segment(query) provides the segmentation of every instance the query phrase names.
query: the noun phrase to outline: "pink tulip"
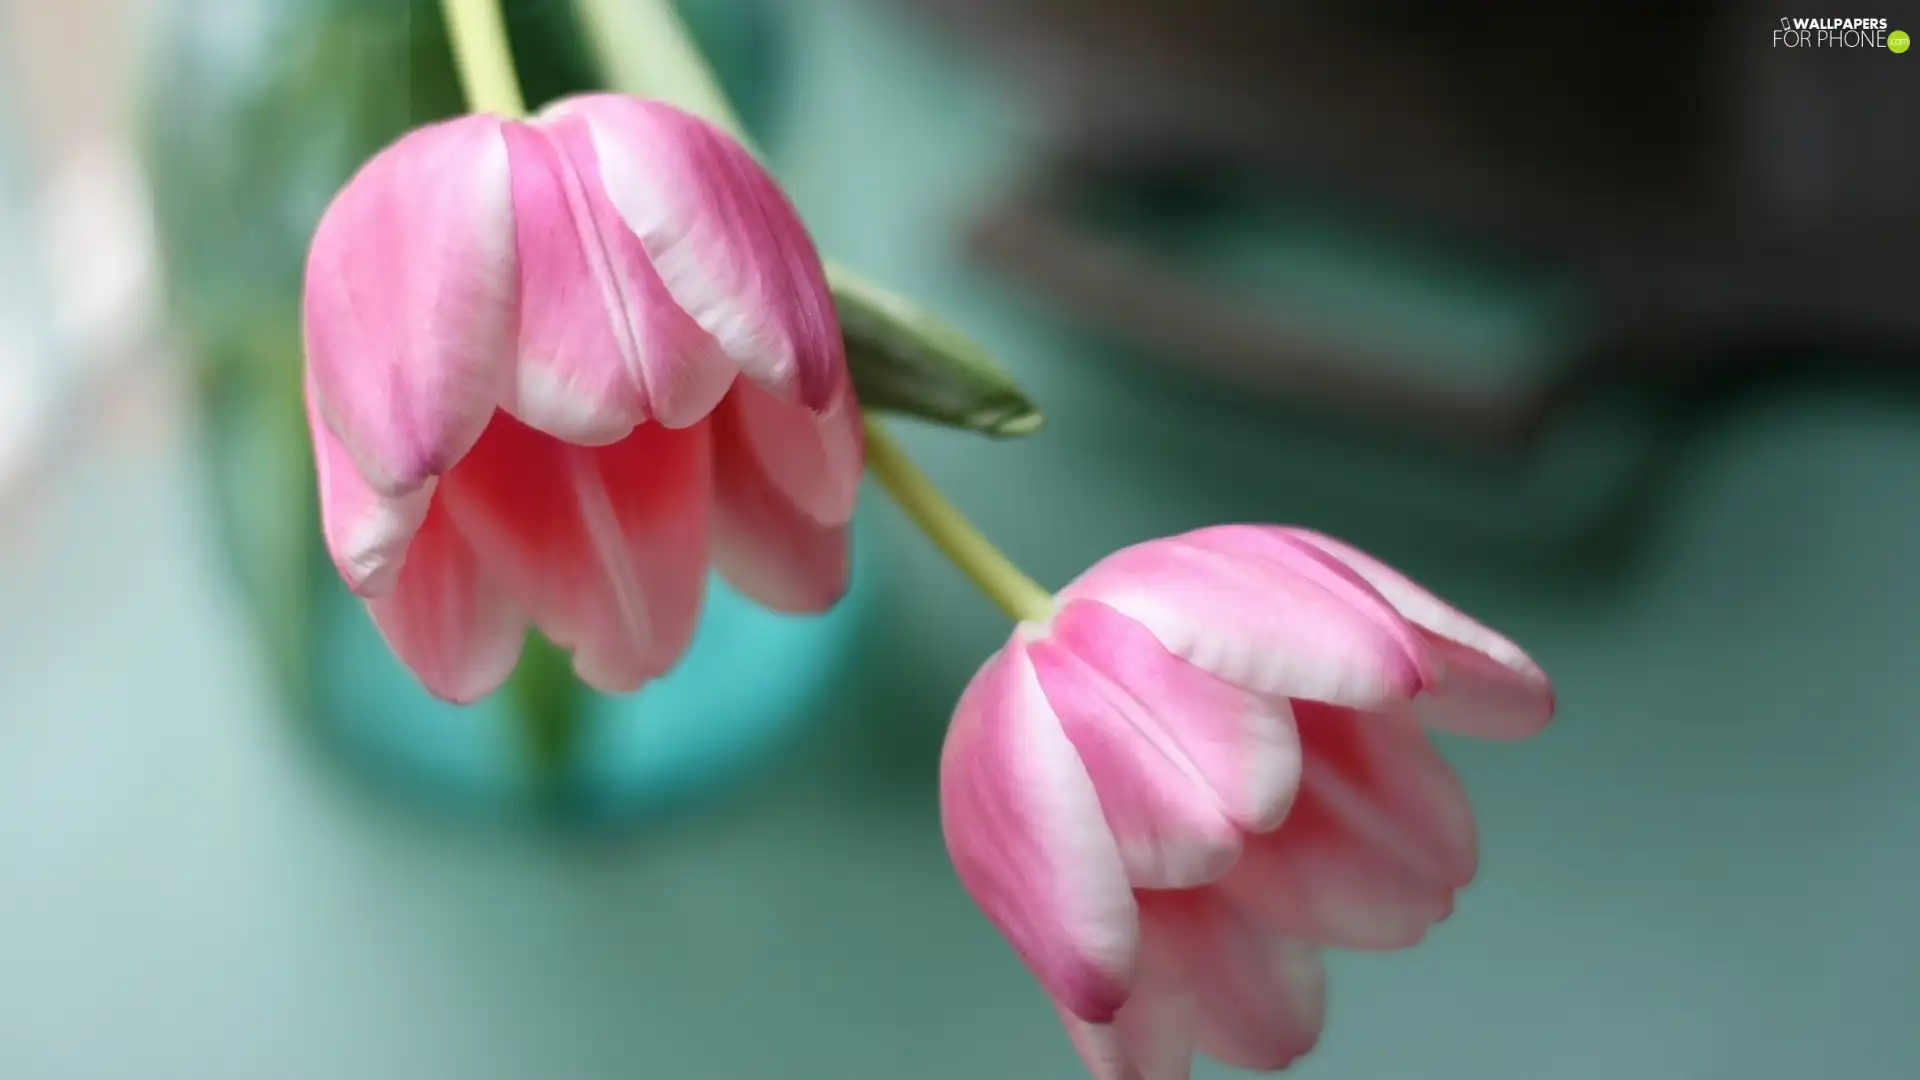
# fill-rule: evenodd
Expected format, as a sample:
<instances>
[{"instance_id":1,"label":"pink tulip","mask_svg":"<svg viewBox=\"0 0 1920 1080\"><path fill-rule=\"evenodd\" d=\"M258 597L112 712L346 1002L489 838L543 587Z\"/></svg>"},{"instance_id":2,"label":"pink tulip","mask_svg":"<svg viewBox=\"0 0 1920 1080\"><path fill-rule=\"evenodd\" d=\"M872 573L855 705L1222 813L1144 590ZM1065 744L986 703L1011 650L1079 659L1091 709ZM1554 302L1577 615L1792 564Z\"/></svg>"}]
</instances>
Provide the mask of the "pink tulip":
<instances>
[{"instance_id":1,"label":"pink tulip","mask_svg":"<svg viewBox=\"0 0 1920 1080\"><path fill-rule=\"evenodd\" d=\"M750 153L709 124L661 103L599 94L563 101L527 123L477 114L416 130L376 156L335 199L320 223L310 252L305 293L306 387L327 543L342 576L363 599L391 647L435 695L464 703L493 691L514 667L529 623L572 652L579 677L605 692L631 691L668 670L684 651L698 617L709 556L735 586L776 610L819 611L834 603L848 584L847 529L862 465L862 441L837 321L819 258L793 208Z\"/></svg>"},{"instance_id":2,"label":"pink tulip","mask_svg":"<svg viewBox=\"0 0 1920 1080\"><path fill-rule=\"evenodd\" d=\"M1473 818L1458 778L1429 742L1422 728L1503 740L1535 733L1554 711L1549 680L1519 649L1376 560L1311 531L1230 525L1137 545L1105 559L1062 592L1045 624L1025 623L976 676L958 705L941 771L943 830L961 881L1052 996L1082 1057L1100 1080L1184 1079L1195 1050L1241 1068L1279 1071L1318 1040L1325 987L1318 947L1393 948L1412 944L1451 911L1454 893L1473 878L1478 860Z\"/></svg>"}]
</instances>

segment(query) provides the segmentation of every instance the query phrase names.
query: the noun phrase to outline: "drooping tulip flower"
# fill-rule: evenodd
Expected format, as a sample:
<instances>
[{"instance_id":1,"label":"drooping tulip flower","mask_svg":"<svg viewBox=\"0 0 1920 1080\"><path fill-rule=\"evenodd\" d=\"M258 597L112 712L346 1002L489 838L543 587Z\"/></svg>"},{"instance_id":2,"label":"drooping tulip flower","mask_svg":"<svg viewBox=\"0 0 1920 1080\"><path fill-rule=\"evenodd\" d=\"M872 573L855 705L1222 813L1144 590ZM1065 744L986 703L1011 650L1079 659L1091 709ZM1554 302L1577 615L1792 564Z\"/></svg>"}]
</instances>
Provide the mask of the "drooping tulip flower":
<instances>
[{"instance_id":1,"label":"drooping tulip flower","mask_svg":"<svg viewBox=\"0 0 1920 1080\"><path fill-rule=\"evenodd\" d=\"M571 98L524 122L477 114L421 128L381 152L338 194L316 230L305 281L306 387L327 542L341 575L362 598L391 647L435 695L469 702L497 688L515 664L529 622L572 653L578 676L602 691L630 691L671 668L687 646L699 612L709 560L741 591L780 611L822 611L848 584L847 534L864 452L841 336L819 258L793 208L754 157L716 127L662 103L614 95Z\"/></svg>"},{"instance_id":2,"label":"drooping tulip flower","mask_svg":"<svg viewBox=\"0 0 1920 1080\"><path fill-rule=\"evenodd\" d=\"M1194 1051L1246 1069L1278 1071L1316 1043L1325 1007L1320 947L1389 948L1411 945L1451 910L1454 893L1473 877L1478 861L1473 817L1460 783L1422 729L1495 739L1521 738L1541 728L1554 710L1549 681L1519 649L1364 553L1309 531L1228 525L1141 544L1108 557L1060 593L1047 621L1024 623L975 677L958 707L943 754L940 801L947 843L962 882L1051 995L1089 1069L1102 1080L1186 1078Z\"/></svg>"}]
</instances>

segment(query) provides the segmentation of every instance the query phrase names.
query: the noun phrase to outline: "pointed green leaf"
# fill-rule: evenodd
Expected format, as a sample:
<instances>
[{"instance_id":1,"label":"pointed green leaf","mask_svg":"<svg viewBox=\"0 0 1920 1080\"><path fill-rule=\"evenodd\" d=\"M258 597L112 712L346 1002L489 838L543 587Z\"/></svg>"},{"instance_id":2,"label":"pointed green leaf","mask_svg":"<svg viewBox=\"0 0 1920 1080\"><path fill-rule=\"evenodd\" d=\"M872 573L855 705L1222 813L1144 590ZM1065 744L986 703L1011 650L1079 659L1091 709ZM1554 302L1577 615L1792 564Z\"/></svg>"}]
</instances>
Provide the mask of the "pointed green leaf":
<instances>
[{"instance_id":1,"label":"pointed green leaf","mask_svg":"<svg viewBox=\"0 0 1920 1080\"><path fill-rule=\"evenodd\" d=\"M940 318L836 266L828 267L853 381L862 406L1000 438L1029 435L1043 427L1044 415L1009 376L997 366L983 348Z\"/></svg>"}]
</instances>

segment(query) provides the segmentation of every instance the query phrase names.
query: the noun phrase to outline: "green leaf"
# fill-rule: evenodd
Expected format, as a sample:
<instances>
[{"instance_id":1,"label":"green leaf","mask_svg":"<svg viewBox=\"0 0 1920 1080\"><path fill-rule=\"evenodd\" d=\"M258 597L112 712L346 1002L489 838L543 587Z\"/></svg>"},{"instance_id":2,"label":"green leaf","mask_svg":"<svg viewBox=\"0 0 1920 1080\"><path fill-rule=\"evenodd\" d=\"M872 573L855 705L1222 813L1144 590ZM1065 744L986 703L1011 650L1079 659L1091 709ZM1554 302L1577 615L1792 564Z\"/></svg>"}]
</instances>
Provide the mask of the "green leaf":
<instances>
[{"instance_id":1,"label":"green leaf","mask_svg":"<svg viewBox=\"0 0 1920 1080\"><path fill-rule=\"evenodd\" d=\"M863 408L898 414L999 438L1029 435L1043 427L1044 416L1013 379L994 363L985 349L936 316L838 267L828 267L855 389Z\"/></svg>"}]
</instances>

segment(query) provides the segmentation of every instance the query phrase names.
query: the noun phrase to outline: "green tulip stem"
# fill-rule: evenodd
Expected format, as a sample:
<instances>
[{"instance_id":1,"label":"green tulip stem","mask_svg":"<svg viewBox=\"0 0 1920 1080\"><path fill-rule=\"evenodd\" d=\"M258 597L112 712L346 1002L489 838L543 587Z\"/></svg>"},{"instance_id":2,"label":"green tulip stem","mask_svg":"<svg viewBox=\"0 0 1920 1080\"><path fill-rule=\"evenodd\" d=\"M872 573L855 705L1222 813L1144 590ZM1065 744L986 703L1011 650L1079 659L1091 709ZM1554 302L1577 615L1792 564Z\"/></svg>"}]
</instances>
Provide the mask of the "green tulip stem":
<instances>
[{"instance_id":1,"label":"green tulip stem","mask_svg":"<svg viewBox=\"0 0 1920 1080\"><path fill-rule=\"evenodd\" d=\"M1051 617L1053 597L986 539L911 461L896 441L873 416L865 416L864 423L868 472L884 487L911 520L970 580L1010 618L1017 622L1039 622Z\"/></svg>"},{"instance_id":2,"label":"green tulip stem","mask_svg":"<svg viewBox=\"0 0 1920 1080\"><path fill-rule=\"evenodd\" d=\"M723 129L751 151L759 152L705 57L670 0L574 0L581 19L597 49L604 72L616 90L667 101Z\"/></svg>"},{"instance_id":3,"label":"green tulip stem","mask_svg":"<svg viewBox=\"0 0 1920 1080\"><path fill-rule=\"evenodd\" d=\"M503 13L497 0L442 0L442 10L451 41L456 67L470 109L475 112L495 114L507 118L520 118L528 112L514 65Z\"/></svg>"}]
</instances>

